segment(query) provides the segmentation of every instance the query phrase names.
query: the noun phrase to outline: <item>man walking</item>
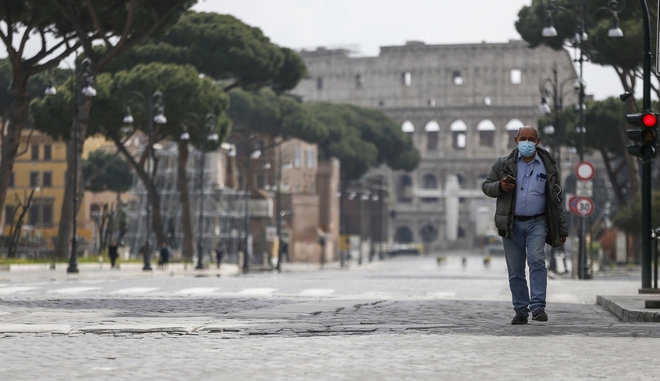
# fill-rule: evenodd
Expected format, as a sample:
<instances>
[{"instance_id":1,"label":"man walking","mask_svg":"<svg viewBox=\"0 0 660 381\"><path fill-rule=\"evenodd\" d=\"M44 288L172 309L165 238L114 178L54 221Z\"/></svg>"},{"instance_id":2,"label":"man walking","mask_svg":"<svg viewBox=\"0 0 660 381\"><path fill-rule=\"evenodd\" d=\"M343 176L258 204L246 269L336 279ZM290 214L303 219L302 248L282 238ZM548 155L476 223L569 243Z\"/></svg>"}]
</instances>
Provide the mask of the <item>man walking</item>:
<instances>
[{"instance_id":1,"label":"man walking","mask_svg":"<svg viewBox=\"0 0 660 381\"><path fill-rule=\"evenodd\" d=\"M558 167L556 162L546 150L538 147L540 140L536 129L526 125L520 129L515 139L517 146L509 155L499 158L494 164L487 178L482 185L483 194L497 199L495 218L495 222L499 235L503 237L503 243L515 316L510 324L527 324L530 310L534 321L547 321L546 304L547 273L544 246L546 242L554 247L564 245L568 232L566 218L564 212ZM529 267L530 277L530 286L528 290L525 268L526 261Z\"/></svg>"}]
</instances>

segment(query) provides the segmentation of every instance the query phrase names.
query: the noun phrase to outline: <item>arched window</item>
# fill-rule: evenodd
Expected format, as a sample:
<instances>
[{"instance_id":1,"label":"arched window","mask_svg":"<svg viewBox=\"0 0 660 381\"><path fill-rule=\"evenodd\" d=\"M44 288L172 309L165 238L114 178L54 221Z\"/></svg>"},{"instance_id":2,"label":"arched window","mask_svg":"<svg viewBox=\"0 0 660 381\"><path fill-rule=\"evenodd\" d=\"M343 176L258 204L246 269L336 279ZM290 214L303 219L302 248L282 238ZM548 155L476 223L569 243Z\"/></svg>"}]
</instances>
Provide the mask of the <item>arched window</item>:
<instances>
[{"instance_id":1,"label":"arched window","mask_svg":"<svg viewBox=\"0 0 660 381\"><path fill-rule=\"evenodd\" d=\"M429 243L435 241L438 237L438 229L434 226L430 224L423 226L420 230L420 234L422 238L422 239L425 243Z\"/></svg>"},{"instance_id":2,"label":"arched window","mask_svg":"<svg viewBox=\"0 0 660 381\"><path fill-rule=\"evenodd\" d=\"M412 76L410 72L404 72L402 75L403 86L410 87L412 83Z\"/></svg>"},{"instance_id":3,"label":"arched window","mask_svg":"<svg viewBox=\"0 0 660 381\"><path fill-rule=\"evenodd\" d=\"M435 176L431 174L426 174L423 178L424 189L437 189L437 181Z\"/></svg>"},{"instance_id":4,"label":"arched window","mask_svg":"<svg viewBox=\"0 0 660 381\"><path fill-rule=\"evenodd\" d=\"M423 178L423 188L426 189L437 189L438 187L436 176L431 174L426 174ZM425 203L438 202L439 198L437 197L424 197L420 200Z\"/></svg>"},{"instance_id":5,"label":"arched window","mask_svg":"<svg viewBox=\"0 0 660 381\"><path fill-rule=\"evenodd\" d=\"M467 125L461 120L455 120L450 126L450 130L452 133L452 145L454 149L465 149L467 142Z\"/></svg>"},{"instance_id":6,"label":"arched window","mask_svg":"<svg viewBox=\"0 0 660 381\"><path fill-rule=\"evenodd\" d=\"M485 119L478 123L477 128L479 135L479 143L481 147L493 147L494 144L495 126L492 121L488 120L489 119Z\"/></svg>"},{"instance_id":7,"label":"arched window","mask_svg":"<svg viewBox=\"0 0 660 381\"><path fill-rule=\"evenodd\" d=\"M438 146L439 134L440 128L439 124L435 121L430 121L425 125L425 130L427 134L427 150L437 150Z\"/></svg>"},{"instance_id":8,"label":"arched window","mask_svg":"<svg viewBox=\"0 0 660 381\"><path fill-rule=\"evenodd\" d=\"M505 128L507 132L508 136L508 148L515 148L516 146L514 138L517 136L519 129L523 127L524 126L523 122L518 119L511 119L505 126Z\"/></svg>"},{"instance_id":9,"label":"arched window","mask_svg":"<svg viewBox=\"0 0 660 381\"><path fill-rule=\"evenodd\" d=\"M405 121L402 125L402 131L406 133L413 133L415 130L415 128L413 124L409 121Z\"/></svg>"},{"instance_id":10,"label":"arched window","mask_svg":"<svg viewBox=\"0 0 660 381\"><path fill-rule=\"evenodd\" d=\"M412 202L412 180L410 176L405 174L401 174L399 178L398 189L397 193L399 202L408 202L406 203Z\"/></svg>"},{"instance_id":11,"label":"arched window","mask_svg":"<svg viewBox=\"0 0 660 381\"><path fill-rule=\"evenodd\" d=\"M412 232L408 227L399 227L396 231L394 237L394 241L398 243L409 243L413 241L413 237Z\"/></svg>"}]
</instances>

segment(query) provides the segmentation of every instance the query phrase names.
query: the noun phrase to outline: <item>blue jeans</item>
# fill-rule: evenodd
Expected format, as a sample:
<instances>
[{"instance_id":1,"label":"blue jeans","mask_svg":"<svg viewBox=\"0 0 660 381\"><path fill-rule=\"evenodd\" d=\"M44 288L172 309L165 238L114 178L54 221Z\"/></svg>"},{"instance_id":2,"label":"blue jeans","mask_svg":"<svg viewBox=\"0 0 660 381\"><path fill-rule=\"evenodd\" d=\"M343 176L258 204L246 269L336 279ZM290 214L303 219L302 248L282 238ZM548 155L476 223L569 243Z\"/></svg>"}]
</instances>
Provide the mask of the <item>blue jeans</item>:
<instances>
[{"instance_id":1,"label":"blue jeans","mask_svg":"<svg viewBox=\"0 0 660 381\"><path fill-rule=\"evenodd\" d=\"M530 220L524 221L514 220L512 238L503 238L503 244L509 277L509 283L512 296L513 307L516 313L521 312L526 315L538 308L545 308L546 304L547 272L545 260L546 216L541 216ZM529 267L530 277L531 299L526 278L525 267L526 261Z\"/></svg>"}]
</instances>

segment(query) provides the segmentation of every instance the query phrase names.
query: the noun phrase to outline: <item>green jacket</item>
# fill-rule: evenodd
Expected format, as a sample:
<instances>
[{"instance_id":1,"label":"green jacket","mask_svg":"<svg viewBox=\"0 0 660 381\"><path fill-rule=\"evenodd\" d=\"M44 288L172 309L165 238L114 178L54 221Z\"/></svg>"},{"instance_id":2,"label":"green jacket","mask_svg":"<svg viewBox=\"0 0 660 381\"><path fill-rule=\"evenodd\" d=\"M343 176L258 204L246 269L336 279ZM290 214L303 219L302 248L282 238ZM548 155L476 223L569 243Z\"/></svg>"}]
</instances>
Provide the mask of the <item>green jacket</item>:
<instances>
[{"instance_id":1,"label":"green jacket","mask_svg":"<svg viewBox=\"0 0 660 381\"><path fill-rule=\"evenodd\" d=\"M514 213L516 202L516 190L504 193L500 189L500 180L508 174L517 178L517 167L516 162L519 150L515 148L508 156L501 157L494 163L488 176L482 185L482 190L488 197L497 198L496 211L494 219L499 236L512 238ZM554 247L559 246L561 236L568 236L568 231L562 196L562 191L556 162L546 150L537 147L537 153L545 165L548 177L546 184L546 209L547 229L546 242Z\"/></svg>"}]
</instances>

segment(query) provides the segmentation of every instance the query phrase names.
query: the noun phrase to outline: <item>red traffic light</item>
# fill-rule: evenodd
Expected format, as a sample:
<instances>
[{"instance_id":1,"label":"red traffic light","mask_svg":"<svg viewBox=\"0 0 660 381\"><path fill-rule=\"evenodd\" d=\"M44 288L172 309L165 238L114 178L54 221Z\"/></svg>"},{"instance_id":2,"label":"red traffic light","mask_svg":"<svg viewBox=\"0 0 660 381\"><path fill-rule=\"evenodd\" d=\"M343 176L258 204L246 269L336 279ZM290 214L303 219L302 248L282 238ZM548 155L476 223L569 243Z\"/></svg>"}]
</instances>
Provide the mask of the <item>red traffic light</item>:
<instances>
[{"instance_id":1,"label":"red traffic light","mask_svg":"<svg viewBox=\"0 0 660 381\"><path fill-rule=\"evenodd\" d=\"M657 116L653 113L647 113L642 116L642 124L646 127L655 127L657 122Z\"/></svg>"}]
</instances>

